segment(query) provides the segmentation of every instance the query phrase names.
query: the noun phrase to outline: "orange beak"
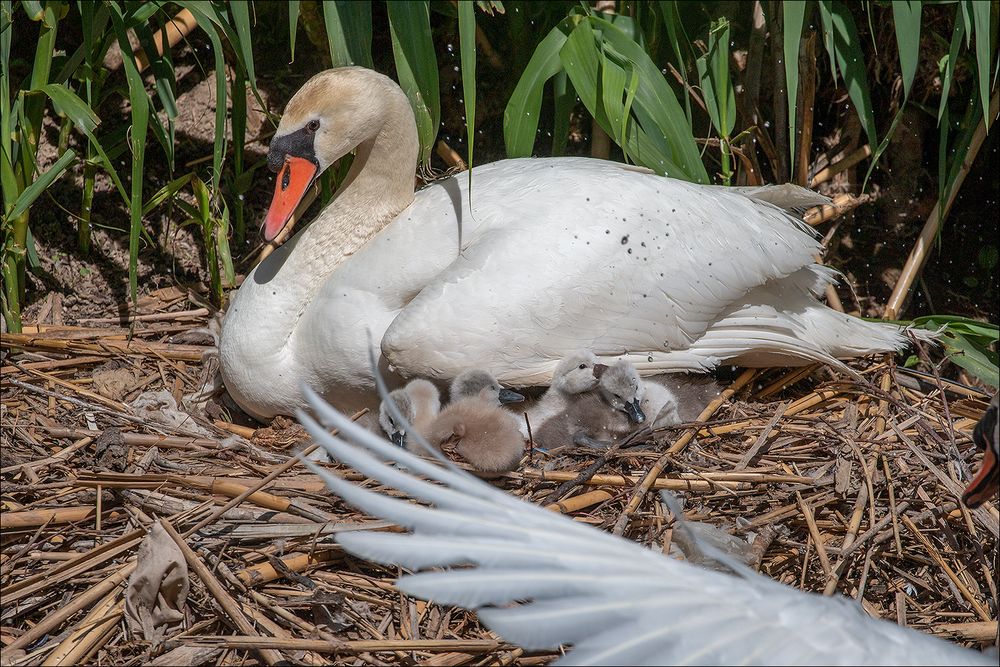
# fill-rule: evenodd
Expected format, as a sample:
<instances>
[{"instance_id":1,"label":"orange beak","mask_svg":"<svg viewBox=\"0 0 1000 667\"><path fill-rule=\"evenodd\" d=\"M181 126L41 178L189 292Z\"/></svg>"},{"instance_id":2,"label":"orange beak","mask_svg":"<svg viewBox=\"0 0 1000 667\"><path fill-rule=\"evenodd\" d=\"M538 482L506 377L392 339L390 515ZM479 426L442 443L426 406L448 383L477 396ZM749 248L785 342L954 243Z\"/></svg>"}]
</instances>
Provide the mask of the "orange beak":
<instances>
[{"instance_id":1,"label":"orange beak","mask_svg":"<svg viewBox=\"0 0 1000 667\"><path fill-rule=\"evenodd\" d=\"M284 227L294 212L318 173L318 168L316 164L307 159L291 156L287 156L283 165L277 176L273 198L263 225L263 234L265 241L272 241Z\"/></svg>"},{"instance_id":2,"label":"orange beak","mask_svg":"<svg viewBox=\"0 0 1000 667\"><path fill-rule=\"evenodd\" d=\"M981 468L963 494L963 502L968 508L975 509L998 493L998 480L1000 480L1000 467L996 456L991 447L987 446L985 452Z\"/></svg>"}]
</instances>

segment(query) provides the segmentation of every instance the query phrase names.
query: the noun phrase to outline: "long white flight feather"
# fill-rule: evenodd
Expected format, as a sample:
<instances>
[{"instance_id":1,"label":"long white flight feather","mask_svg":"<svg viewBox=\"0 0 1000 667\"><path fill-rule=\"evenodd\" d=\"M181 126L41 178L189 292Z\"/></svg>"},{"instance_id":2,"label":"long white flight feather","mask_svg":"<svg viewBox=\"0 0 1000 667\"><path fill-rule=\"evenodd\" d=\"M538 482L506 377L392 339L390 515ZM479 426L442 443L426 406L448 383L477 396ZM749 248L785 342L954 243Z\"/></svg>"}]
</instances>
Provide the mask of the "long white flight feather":
<instances>
[{"instance_id":1,"label":"long white flight feather","mask_svg":"<svg viewBox=\"0 0 1000 667\"><path fill-rule=\"evenodd\" d=\"M888 622L868 618L845 600L801 593L744 568L722 554L711 554L739 574L729 575L677 561L513 497L456 468L441 467L397 447L341 415L310 390L304 392L321 421L340 430L340 437L332 436L311 416L299 414L303 425L330 456L430 507L364 489L306 460L337 496L371 514L413 530L411 534L356 532L337 534L336 539L350 552L383 563L401 564L413 569L458 565L459 569L405 575L397 583L400 589L418 597L475 608L482 622L507 639L530 649L574 645L558 664L997 664L991 657Z\"/></svg>"}]
</instances>

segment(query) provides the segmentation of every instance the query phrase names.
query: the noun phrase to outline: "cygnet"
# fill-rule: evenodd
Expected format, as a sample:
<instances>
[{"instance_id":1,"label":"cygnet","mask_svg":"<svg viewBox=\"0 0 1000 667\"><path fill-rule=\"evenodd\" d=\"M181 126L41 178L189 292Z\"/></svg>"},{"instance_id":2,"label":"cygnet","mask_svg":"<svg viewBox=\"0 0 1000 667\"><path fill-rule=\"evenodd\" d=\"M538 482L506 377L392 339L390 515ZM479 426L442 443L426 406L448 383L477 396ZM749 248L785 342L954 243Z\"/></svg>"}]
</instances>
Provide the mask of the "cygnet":
<instances>
[{"instance_id":1,"label":"cygnet","mask_svg":"<svg viewBox=\"0 0 1000 667\"><path fill-rule=\"evenodd\" d=\"M591 444L600 441L613 440L629 433L646 419L641 405L645 395L645 387L634 367L624 359L610 366L595 364L594 373L598 377L597 390L577 395L562 412L545 423L535 436L535 441L540 447L549 448L573 442Z\"/></svg>"},{"instance_id":2,"label":"cygnet","mask_svg":"<svg viewBox=\"0 0 1000 667\"><path fill-rule=\"evenodd\" d=\"M393 443L401 447L414 442L410 436L414 432L425 435L429 427L440 411L440 398L438 388L429 381L422 379L414 379L402 388L392 391L389 396L407 423L398 423L389 412L385 400L380 404L378 421L382 429ZM412 429L411 433L407 433L407 424Z\"/></svg>"},{"instance_id":3,"label":"cygnet","mask_svg":"<svg viewBox=\"0 0 1000 667\"><path fill-rule=\"evenodd\" d=\"M502 408L501 403L523 400L521 395L501 387L493 377L484 371L469 371L456 378L452 385L452 401L432 423L427 433L428 441L450 457L466 463L481 477L494 477L517 468L524 451L524 441L519 429L519 419L512 413Z\"/></svg>"},{"instance_id":4,"label":"cygnet","mask_svg":"<svg viewBox=\"0 0 1000 667\"><path fill-rule=\"evenodd\" d=\"M642 404L643 411L651 421L650 427L654 429L695 421L710 402L718 397L722 389L713 379L680 374L672 374L643 378L645 397Z\"/></svg>"},{"instance_id":5,"label":"cygnet","mask_svg":"<svg viewBox=\"0 0 1000 667\"><path fill-rule=\"evenodd\" d=\"M540 429L550 419L564 412L579 395L592 391L597 387L598 379L594 372L594 368L598 363L596 356L588 350L581 350L564 358L555 369L551 385L534 405L527 410L527 423L521 421L522 436L527 437L527 424L534 430Z\"/></svg>"}]
</instances>

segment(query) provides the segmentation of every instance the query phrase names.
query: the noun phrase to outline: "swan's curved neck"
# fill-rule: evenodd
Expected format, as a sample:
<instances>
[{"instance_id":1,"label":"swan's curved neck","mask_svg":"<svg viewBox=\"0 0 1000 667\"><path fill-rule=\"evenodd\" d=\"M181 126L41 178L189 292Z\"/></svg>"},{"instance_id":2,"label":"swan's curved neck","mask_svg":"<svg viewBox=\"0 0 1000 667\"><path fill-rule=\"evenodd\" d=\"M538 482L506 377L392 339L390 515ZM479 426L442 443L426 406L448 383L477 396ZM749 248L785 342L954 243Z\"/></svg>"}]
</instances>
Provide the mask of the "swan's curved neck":
<instances>
[{"instance_id":1,"label":"swan's curved neck","mask_svg":"<svg viewBox=\"0 0 1000 667\"><path fill-rule=\"evenodd\" d=\"M346 258L359 250L414 200L414 170L419 147L415 122L407 98L399 90L397 95L387 95L381 110L384 121L374 135L358 144L349 173L334 199L299 236L289 260L306 271L316 286Z\"/></svg>"}]
</instances>

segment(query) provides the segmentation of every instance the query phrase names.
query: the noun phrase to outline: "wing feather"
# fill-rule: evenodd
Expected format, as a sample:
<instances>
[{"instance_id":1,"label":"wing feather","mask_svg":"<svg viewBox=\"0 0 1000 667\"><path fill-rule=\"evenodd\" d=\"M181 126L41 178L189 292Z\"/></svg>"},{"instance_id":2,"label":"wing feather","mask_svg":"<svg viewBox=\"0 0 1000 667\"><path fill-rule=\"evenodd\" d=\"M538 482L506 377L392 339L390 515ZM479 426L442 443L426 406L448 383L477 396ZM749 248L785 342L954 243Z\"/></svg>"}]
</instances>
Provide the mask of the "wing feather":
<instances>
[{"instance_id":1,"label":"wing feather","mask_svg":"<svg viewBox=\"0 0 1000 667\"><path fill-rule=\"evenodd\" d=\"M672 559L510 496L461 471L442 468L400 449L335 412L309 390L306 397L323 419L340 429L341 437L330 436L316 421L302 414L303 424L334 460L339 460L431 507L393 498L359 487L306 461L340 497L371 514L413 529L411 534L355 532L337 534L336 539L351 553L416 569L462 564L461 569L405 575L397 584L402 590L421 597L475 608L483 622L500 635L531 650L574 644L558 664L996 664L987 656L885 621L870 620L845 600L802 593L748 571L737 577Z\"/></svg>"}]
</instances>

